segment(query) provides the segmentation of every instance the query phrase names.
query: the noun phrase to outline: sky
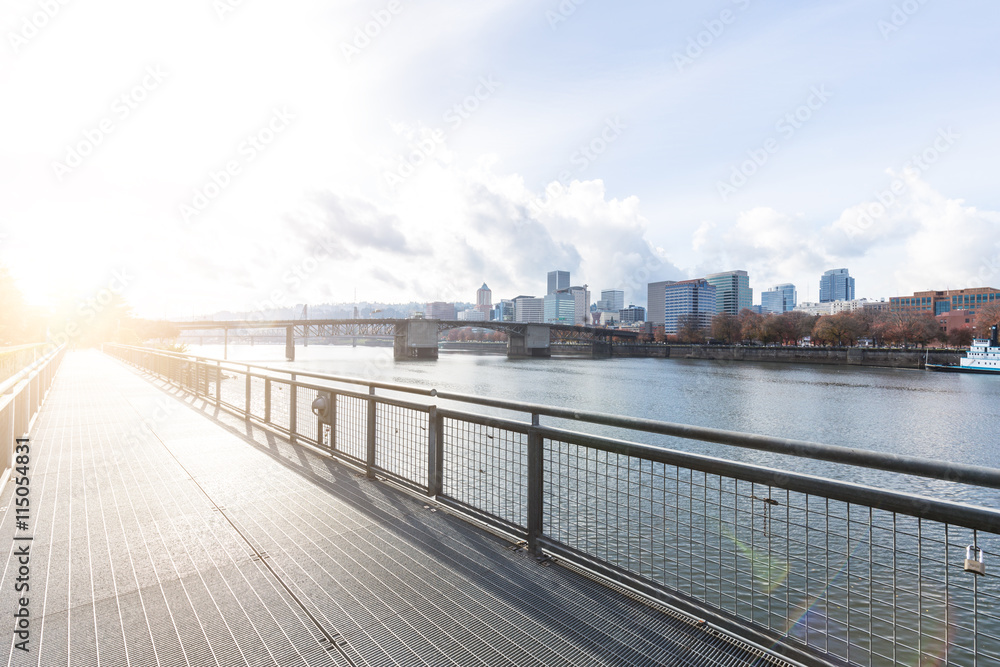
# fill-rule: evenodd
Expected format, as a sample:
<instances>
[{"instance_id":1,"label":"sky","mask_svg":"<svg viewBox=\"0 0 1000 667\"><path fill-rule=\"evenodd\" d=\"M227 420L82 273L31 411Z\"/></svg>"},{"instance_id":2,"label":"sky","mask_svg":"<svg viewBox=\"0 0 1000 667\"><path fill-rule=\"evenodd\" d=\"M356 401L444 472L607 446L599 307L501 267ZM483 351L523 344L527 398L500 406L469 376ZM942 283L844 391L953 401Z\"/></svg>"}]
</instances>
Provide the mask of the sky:
<instances>
[{"instance_id":1,"label":"sky","mask_svg":"<svg viewBox=\"0 0 1000 667\"><path fill-rule=\"evenodd\" d=\"M547 270L562 269L593 291L624 288L626 301L645 304L647 282L739 269L749 271L754 294L787 281L797 285L799 301L818 300L818 277L827 269L849 267L859 297L882 298L925 290L1000 285L1000 192L995 161L1000 147L1000 4L985 1L899 0L650 2L586 0L382 0L346 1L179 0L172 2L9 0L0 8L0 88L0 257L30 302L42 305L114 291L123 295L139 316L155 318L336 302L471 301L484 281L498 298L544 294Z\"/></svg>"}]
</instances>

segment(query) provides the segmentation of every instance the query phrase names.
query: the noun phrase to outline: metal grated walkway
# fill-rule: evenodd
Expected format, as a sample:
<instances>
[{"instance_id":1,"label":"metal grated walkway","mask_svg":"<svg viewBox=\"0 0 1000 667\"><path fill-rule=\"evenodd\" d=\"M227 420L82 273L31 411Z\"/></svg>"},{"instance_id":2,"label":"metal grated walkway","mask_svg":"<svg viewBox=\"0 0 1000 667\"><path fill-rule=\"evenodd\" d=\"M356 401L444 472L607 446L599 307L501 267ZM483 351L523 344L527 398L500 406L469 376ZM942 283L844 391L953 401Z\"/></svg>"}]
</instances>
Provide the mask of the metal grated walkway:
<instances>
[{"instance_id":1,"label":"metal grated walkway","mask_svg":"<svg viewBox=\"0 0 1000 667\"><path fill-rule=\"evenodd\" d=\"M566 568L540 565L505 541L400 492L193 399L157 385L95 350L67 355L31 436L30 530L18 531L12 506L13 483L8 483L0 500L0 545L8 551L0 581L0 611L8 620L16 607L18 566L13 537L30 534L30 652L17 650L13 635L6 651L11 665L769 665L777 661L601 585Z\"/></svg>"}]
</instances>

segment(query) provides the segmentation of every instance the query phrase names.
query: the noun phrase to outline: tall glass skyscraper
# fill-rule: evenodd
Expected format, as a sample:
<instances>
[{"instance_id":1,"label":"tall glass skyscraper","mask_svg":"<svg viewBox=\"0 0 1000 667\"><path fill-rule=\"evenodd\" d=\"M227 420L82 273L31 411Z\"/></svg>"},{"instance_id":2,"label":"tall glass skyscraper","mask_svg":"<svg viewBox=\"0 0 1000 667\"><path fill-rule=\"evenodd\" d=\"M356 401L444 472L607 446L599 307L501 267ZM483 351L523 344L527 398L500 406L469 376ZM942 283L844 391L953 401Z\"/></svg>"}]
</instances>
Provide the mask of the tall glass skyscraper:
<instances>
[{"instance_id":1,"label":"tall glass skyscraper","mask_svg":"<svg viewBox=\"0 0 1000 667\"><path fill-rule=\"evenodd\" d=\"M717 292L716 287L708 283L706 279L694 279L667 284L664 288L665 301L664 308L665 312L664 331L668 334L676 334L685 316L695 316L698 325L706 329L710 327L712 319L717 312Z\"/></svg>"},{"instance_id":2,"label":"tall glass skyscraper","mask_svg":"<svg viewBox=\"0 0 1000 667\"><path fill-rule=\"evenodd\" d=\"M761 304L762 312L778 314L793 310L796 305L796 292L794 284L782 284L761 293Z\"/></svg>"},{"instance_id":3,"label":"tall glass skyscraper","mask_svg":"<svg viewBox=\"0 0 1000 667\"><path fill-rule=\"evenodd\" d=\"M552 294L547 294L543 299L543 321L547 323L557 323L571 325L575 325L576 315L576 296L568 291L563 291Z\"/></svg>"},{"instance_id":4,"label":"tall glass skyscraper","mask_svg":"<svg viewBox=\"0 0 1000 667\"><path fill-rule=\"evenodd\" d=\"M554 294L558 291L568 289L570 286L570 271L555 270L547 273L547 294Z\"/></svg>"},{"instance_id":5,"label":"tall glass skyscraper","mask_svg":"<svg viewBox=\"0 0 1000 667\"><path fill-rule=\"evenodd\" d=\"M601 305L603 310L617 312L625 307L624 300L624 291L611 289L609 290L602 290L601 295Z\"/></svg>"},{"instance_id":6,"label":"tall glass skyscraper","mask_svg":"<svg viewBox=\"0 0 1000 667\"><path fill-rule=\"evenodd\" d=\"M855 279L849 275L849 271L845 268L826 271L820 279L820 303L845 300L855 300Z\"/></svg>"},{"instance_id":7,"label":"tall glass skyscraper","mask_svg":"<svg viewBox=\"0 0 1000 667\"><path fill-rule=\"evenodd\" d=\"M742 270L725 272L707 275L705 280L716 288L717 304L717 312L737 315L745 308L750 308L753 300L747 271Z\"/></svg>"}]
</instances>

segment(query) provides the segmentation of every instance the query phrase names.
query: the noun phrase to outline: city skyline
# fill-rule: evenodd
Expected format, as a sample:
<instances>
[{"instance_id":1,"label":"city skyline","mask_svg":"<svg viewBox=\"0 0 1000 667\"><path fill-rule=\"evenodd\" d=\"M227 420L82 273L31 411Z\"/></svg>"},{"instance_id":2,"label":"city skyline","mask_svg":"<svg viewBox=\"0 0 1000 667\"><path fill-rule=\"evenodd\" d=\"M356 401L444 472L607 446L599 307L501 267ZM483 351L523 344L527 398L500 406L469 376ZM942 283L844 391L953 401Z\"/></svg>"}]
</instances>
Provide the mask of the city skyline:
<instances>
[{"instance_id":1,"label":"city skyline","mask_svg":"<svg viewBox=\"0 0 1000 667\"><path fill-rule=\"evenodd\" d=\"M760 289L756 291L758 303L754 303L754 288L750 286L751 277L746 271L738 269L710 274L687 280L705 279L717 288L718 311L737 315L742 309L754 306L768 307L767 299L777 290L782 295L780 301L781 309L772 312L782 312L795 308L797 291L794 284L782 283L769 290ZM645 310L650 306L650 290L652 286L663 284L657 280L646 284L642 290L634 290L634 294L626 300L626 291L612 288L600 290L601 299L593 303L592 307L599 311L617 312L625 308L626 301L633 305L640 303ZM563 270L549 270L546 275L547 292L545 296L570 289L571 272ZM848 275L848 268L826 270L818 279L821 285L833 274L847 276L851 290L846 300L854 300L854 278ZM484 289L489 291L485 282L477 292L475 304L481 304L480 296ZM452 305L468 303L457 299ZM645 300L638 298L641 293L646 295ZM845 300L841 297L833 300ZM680 281L665 281L669 283Z\"/></svg>"}]
</instances>

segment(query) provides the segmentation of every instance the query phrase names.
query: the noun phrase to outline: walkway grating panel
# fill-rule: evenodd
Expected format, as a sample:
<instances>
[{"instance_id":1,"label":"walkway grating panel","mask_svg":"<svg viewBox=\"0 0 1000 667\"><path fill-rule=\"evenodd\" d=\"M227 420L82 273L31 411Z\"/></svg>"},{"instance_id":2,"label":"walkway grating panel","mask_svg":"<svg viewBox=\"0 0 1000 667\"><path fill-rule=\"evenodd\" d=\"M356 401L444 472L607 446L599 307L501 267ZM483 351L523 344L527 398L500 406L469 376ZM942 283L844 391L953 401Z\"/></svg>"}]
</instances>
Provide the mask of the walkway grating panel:
<instances>
[{"instance_id":1,"label":"walkway grating panel","mask_svg":"<svg viewBox=\"0 0 1000 667\"><path fill-rule=\"evenodd\" d=\"M7 649L11 664L148 665L765 665L778 663L563 567L540 565L524 551L457 518L222 412L217 414L214 405L164 387L95 351L67 355L32 436L32 566L33 580L31 653ZM0 544L7 546L16 532L9 484L0 502ZM12 575L17 566L11 545L0 585L0 609L14 609Z\"/></svg>"}]
</instances>

